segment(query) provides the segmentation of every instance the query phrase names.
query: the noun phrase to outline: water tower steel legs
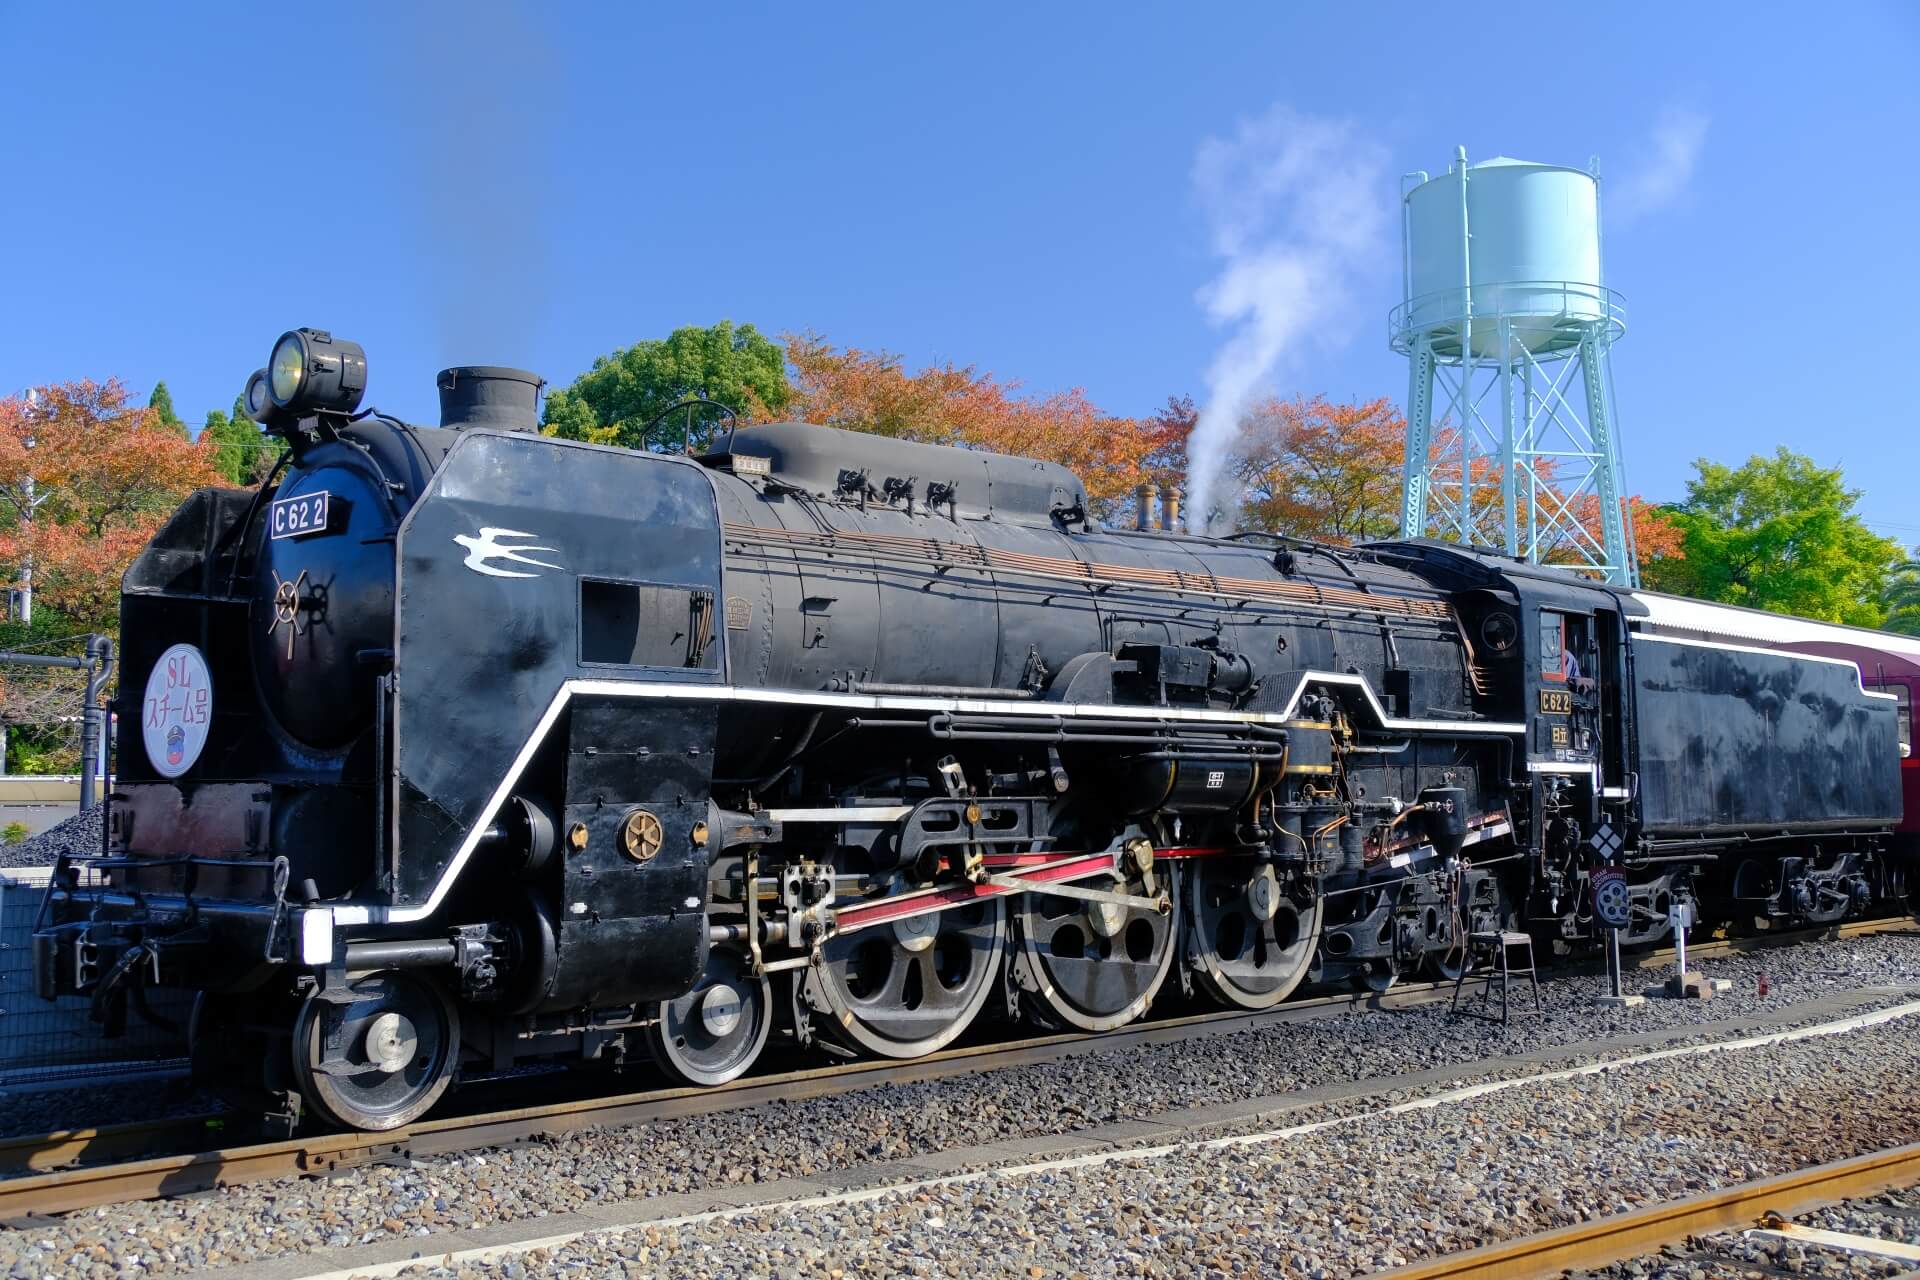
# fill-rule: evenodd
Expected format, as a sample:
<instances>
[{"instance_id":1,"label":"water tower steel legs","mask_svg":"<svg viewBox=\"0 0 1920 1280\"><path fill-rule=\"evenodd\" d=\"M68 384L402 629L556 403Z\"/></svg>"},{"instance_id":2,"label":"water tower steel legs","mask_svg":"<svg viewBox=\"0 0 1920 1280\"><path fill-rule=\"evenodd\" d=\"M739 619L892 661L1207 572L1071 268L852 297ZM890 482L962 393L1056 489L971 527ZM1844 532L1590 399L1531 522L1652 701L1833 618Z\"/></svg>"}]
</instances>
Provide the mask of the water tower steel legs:
<instances>
[{"instance_id":1,"label":"water tower steel legs","mask_svg":"<svg viewBox=\"0 0 1920 1280\"><path fill-rule=\"evenodd\" d=\"M1406 419L1407 439L1403 461L1403 508L1402 531L1407 536L1418 536L1427 526L1429 473L1423 461L1430 456L1432 445L1432 407L1435 367L1431 343L1422 338L1414 347L1410 360L1410 384Z\"/></svg>"},{"instance_id":2,"label":"water tower steel legs","mask_svg":"<svg viewBox=\"0 0 1920 1280\"><path fill-rule=\"evenodd\" d=\"M1517 555L1519 551L1516 504L1518 468L1513 465L1516 451L1513 391L1514 380L1511 375L1513 338L1511 318L1503 315L1497 323L1502 375L1499 380L1501 393L1501 440L1500 445L1504 543L1505 554Z\"/></svg>"},{"instance_id":3,"label":"water tower steel legs","mask_svg":"<svg viewBox=\"0 0 1920 1280\"><path fill-rule=\"evenodd\" d=\"M1476 360L1468 343L1458 358L1437 357L1428 335L1414 339L1409 351L1411 371L1403 478L1403 535L1437 537L1496 549L1536 562L1546 560L1592 569L1617 585L1639 585L1623 503L1624 489L1609 386L1609 332L1603 324L1585 325L1577 345L1537 358L1504 315L1498 321L1495 351ZM1491 484L1494 474L1475 475L1475 464L1498 469L1500 513L1476 510L1476 487ZM1581 395L1569 394L1575 377L1584 384ZM1582 515L1597 508L1597 530ZM1436 423L1460 434L1457 440L1436 430ZM1494 394L1498 393L1498 424L1492 420Z\"/></svg>"},{"instance_id":4,"label":"water tower steel legs","mask_svg":"<svg viewBox=\"0 0 1920 1280\"><path fill-rule=\"evenodd\" d=\"M1406 174L1401 181L1404 300L1389 316L1389 346L1410 359L1402 513L1402 536L1432 536L1594 572L1619 585L1638 585L1611 393L1610 346L1626 329L1621 297L1601 284L1598 172L1498 158L1470 166L1463 147L1446 175ZM1584 382L1584 394L1572 394L1574 377Z\"/></svg>"},{"instance_id":5,"label":"water tower steel legs","mask_svg":"<svg viewBox=\"0 0 1920 1280\"><path fill-rule=\"evenodd\" d=\"M1606 359L1607 338L1603 332L1594 332L1580 346L1583 379L1586 387L1590 443L1595 453L1605 552L1609 561L1625 568L1624 576L1609 575L1610 580L1632 586L1638 586L1637 562L1632 551L1625 518L1621 460L1611 422L1609 387L1610 366Z\"/></svg>"}]
</instances>

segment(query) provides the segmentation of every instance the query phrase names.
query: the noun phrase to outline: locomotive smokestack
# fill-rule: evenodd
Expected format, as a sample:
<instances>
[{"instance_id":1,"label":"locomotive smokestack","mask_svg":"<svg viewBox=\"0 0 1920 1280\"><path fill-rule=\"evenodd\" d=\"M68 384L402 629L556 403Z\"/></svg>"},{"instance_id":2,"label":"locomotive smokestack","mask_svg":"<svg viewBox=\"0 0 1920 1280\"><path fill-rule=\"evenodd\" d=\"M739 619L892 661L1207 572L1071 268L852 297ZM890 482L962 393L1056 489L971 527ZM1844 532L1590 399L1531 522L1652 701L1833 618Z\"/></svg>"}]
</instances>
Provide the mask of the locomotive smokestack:
<instances>
[{"instance_id":1,"label":"locomotive smokestack","mask_svg":"<svg viewBox=\"0 0 1920 1280\"><path fill-rule=\"evenodd\" d=\"M523 370L494 366L464 366L442 370L437 377L443 428L485 427L513 431L535 431L538 427L539 396L546 383L537 375Z\"/></svg>"},{"instance_id":2,"label":"locomotive smokestack","mask_svg":"<svg viewBox=\"0 0 1920 1280\"><path fill-rule=\"evenodd\" d=\"M1153 510L1158 487L1151 483L1144 483L1136 487L1137 515L1137 530L1146 531L1153 528Z\"/></svg>"},{"instance_id":3,"label":"locomotive smokestack","mask_svg":"<svg viewBox=\"0 0 1920 1280\"><path fill-rule=\"evenodd\" d=\"M1179 530L1181 491L1178 486L1170 486L1163 492L1163 530L1174 532Z\"/></svg>"}]
</instances>

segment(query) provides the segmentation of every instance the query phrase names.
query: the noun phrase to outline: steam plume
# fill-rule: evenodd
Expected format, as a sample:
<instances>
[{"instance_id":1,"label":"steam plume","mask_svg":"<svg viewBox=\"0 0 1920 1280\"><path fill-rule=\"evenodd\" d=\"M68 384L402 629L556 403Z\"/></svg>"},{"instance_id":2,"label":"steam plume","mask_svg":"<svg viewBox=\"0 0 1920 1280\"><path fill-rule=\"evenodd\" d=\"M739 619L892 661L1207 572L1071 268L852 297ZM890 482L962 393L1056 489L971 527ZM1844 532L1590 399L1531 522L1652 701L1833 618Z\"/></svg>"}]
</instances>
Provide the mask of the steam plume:
<instances>
[{"instance_id":1,"label":"steam plume","mask_svg":"<svg viewBox=\"0 0 1920 1280\"><path fill-rule=\"evenodd\" d=\"M1643 159L1639 167L1629 171L1608 191L1607 214L1624 225L1675 204L1688 192L1703 151L1710 121L1704 114L1681 109L1668 109L1657 122L1651 140L1651 155Z\"/></svg>"},{"instance_id":2,"label":"steam plume","mask_svg":"<svg viewBox=\"0 0 1920 1280\"><path fill-rule=\"evenodd\" d=\"M1206 532L1232 500L1219 494L1242 411L1274 372L1309 340L1341 337L1353 317L1352 281L1370 265L1389 261L1384 235L1388 197L1384 152L1346 121L1312 117L1280 105L1261 118L1243 123L1231 138L1210 138L1200 147L1192 173L1196 193L1207 219L1214 250L1224 261L1219 274L1196 295L1212 324L1231 330L1206 373L1207 400L1190 439L1186 510L1190 531Z\"/></svg>"},{"instance_id":3,"label":"steam plume","mask_svg":"<svg viewBox=\"0 0 1920 1280\"><path fill-rule=\"evenodd\" d=\"M412 169L418 185L410 202L421 225L422 284L437 322L443 362L523 364L541 326L549 248L540 210L549 196L541 165L558 76L550 48L526 6L518 0L435 1L400 8L407 39L397 42L406 92L399 132L418 148Z\"/></svg>"}]
</instances>

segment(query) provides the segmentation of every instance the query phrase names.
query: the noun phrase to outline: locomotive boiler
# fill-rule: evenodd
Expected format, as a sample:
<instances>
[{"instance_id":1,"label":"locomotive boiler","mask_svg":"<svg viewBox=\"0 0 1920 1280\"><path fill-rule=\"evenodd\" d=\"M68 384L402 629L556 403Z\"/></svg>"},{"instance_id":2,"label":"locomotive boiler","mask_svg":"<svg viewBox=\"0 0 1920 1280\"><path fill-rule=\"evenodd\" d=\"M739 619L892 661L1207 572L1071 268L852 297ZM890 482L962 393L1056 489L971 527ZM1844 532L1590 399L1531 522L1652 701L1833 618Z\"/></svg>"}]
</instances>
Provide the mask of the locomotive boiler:
<instances>
[{"instance_id":1,"label":"locomotive boiler","mask_svg":"<svg viewBox=\"0 0 1920 1280\"><path fill-rule=\"evenodd\" d=\"M738 428L698 459L542 437L535 375L487 366L444 370L438 428L358 411L367 369L361 349L319 330L296 330L249 386L254 415L291 444L281 469L260 489L197 492L155 537L122 584L121 749L102 856L57 867L34 946L40 994L87 993L110 1024L154 986L199 992L191 1038L195 1072L272 1110L370 1130L406 1125L462 1075L542 1058L651 1059L680 1081L715 1085L746 1071L774 1035L838 1052L913 1057L948 1045L986 1014L1093 1032L1123 1025L1174 989L1243 1009L1277 1004L1304 982L1385 986L1407 974L1458 972L1470 933L1518 927L1571 947L1596 936L1586 877L1596 865L1625 867L1634 909L1627 942L1664 938L1676 901L1744 921L1838 920L1895 887L1883 840L1899 818L1895 706L1845 661L1640 632L1640 598L1572 575L1424 541L1338 549L1264 535L1208 538L1102 528L1077 477L1057 465L788 422Z\"/></svg>"}]
</instances>

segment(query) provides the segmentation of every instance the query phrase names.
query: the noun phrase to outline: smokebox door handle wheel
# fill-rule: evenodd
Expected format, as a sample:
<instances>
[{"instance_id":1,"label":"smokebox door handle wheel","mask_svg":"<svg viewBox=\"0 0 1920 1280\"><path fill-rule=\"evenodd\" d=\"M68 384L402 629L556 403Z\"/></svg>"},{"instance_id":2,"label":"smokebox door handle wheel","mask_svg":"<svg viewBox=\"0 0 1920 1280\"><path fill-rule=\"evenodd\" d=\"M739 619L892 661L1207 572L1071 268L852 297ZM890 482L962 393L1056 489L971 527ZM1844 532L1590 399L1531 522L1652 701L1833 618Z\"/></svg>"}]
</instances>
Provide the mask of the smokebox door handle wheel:
<instances>
[{"instance_id":1,"label":"smokebox door handle wheel","mask_svg":"<svg viewBox=\"0 0 1920 1280\"><path fill-rule=\"evenodd\" d=\"M360 977L348 985L354 999L342 1005L318 993L307 998L296 1021L292 1049L295 1078L303 1098L328 1122L347 1129L382 1131L400 1127L420 1117L437 1102L452 1081L460 1056L459 1016L454 1003L436 983L404 971L386 971Z\"/></svg>"}]
</instances>

